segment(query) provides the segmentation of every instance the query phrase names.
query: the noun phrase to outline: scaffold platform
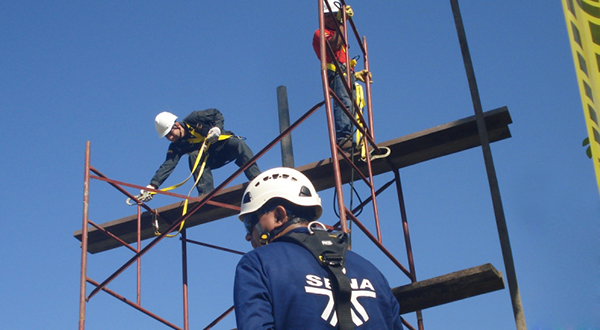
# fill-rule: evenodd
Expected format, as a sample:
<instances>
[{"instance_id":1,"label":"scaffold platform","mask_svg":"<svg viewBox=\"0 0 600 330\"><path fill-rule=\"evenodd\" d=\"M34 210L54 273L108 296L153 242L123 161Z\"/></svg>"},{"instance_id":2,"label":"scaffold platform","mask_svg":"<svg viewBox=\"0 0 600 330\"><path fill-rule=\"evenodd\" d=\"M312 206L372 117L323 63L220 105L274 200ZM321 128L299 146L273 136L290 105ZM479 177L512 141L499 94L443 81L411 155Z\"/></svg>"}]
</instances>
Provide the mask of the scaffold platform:
<instances>
[{"instance_id":1,"label":"scaffold platform","mask_svg":"<svg viewBox=\"0 0 600 330\"><path fill-rule=\"evenodd\" d=\"M371 161L373 175L380 174L475 147L480 145L475 115L377 144L379 148L390 148L390 156ZM246 183L222 189L210 199L212 203L206 204L186 220L185 227L189 228L206 223L236 215L239 211L239 205ZM333 165L331 157L298 167L313 183L317 191L334 188ZM490 142L495 142L511 137L508 125L512 122L507 106L483 112ZM134 243L137 239L137 214L104 223L100 226L127 243ZM122 244L95 227L90 227L88 234L88 252L94 254L122 246ZM150 212L142 212L141 217L141 240L155 237L152 224L153 216ZM155 209L165 219L178 219L182 213L182 203L178 202ZM340 160L340 169L343 183L348 183L351 179L350 165ZM356 165L364 174L368 171L366 163L357 160ZM188 207L192 209L202 197L195 197ZM82 231L78 230L72 235L81 242ZM166 229L169 224L162 221L160 230ZM238 225L236 217L231 219Z\"/></svg>"}]
</instances>

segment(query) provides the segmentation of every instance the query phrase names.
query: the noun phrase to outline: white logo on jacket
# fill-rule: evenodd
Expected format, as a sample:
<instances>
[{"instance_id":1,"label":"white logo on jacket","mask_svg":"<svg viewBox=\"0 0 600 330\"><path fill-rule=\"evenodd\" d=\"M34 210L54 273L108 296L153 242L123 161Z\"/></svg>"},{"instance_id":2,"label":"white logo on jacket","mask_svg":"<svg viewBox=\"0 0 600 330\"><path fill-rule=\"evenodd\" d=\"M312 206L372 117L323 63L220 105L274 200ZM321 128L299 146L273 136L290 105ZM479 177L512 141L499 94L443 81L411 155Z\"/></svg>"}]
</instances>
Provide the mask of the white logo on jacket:
<instances>
[{"instance_id":1,"label":"white logo on jacket","mask_svg":"<svg viewBox=\"0 0 600 330\"><path fill-rule=\"evenodd\" d=\"M332 326L336 326L338 321L334 301L333 295L329 278L324 278L314 275L306 275L306 284L305 289L307 293L327 296L329 299L327 304L321 315L322 319L329 322ZM376 294L375 289L372 284L368 279L362 279L359 286L359 280L353 277L350 281L352 290L351 301L352 306L351 311L352 320L356 326L360 326L365 322L369 320L368 314L364 307L359 303L357 298L364 297L376 298Z\"/></svg>"}]
</instances>

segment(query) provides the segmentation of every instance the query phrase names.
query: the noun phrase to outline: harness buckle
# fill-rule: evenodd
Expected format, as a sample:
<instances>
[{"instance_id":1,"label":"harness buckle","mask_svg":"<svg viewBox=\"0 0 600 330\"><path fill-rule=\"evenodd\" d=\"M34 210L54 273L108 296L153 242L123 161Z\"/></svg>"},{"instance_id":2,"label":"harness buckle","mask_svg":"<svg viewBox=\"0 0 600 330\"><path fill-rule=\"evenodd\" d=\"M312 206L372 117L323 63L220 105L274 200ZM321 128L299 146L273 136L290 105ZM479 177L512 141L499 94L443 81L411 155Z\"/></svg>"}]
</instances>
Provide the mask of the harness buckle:
<instances>
[{"instance_id":1,"label":"harness buckle","mask_svg":"<svg viewBox=\"0 0 600 330\"><path fill-rule=\"evenodd\" d=\"M333 267L341 267L344 259L342 256L336 253L330 253L326 252L321 255L321 257L322 261L326 264Z\"/></svg>"}]
</instances>

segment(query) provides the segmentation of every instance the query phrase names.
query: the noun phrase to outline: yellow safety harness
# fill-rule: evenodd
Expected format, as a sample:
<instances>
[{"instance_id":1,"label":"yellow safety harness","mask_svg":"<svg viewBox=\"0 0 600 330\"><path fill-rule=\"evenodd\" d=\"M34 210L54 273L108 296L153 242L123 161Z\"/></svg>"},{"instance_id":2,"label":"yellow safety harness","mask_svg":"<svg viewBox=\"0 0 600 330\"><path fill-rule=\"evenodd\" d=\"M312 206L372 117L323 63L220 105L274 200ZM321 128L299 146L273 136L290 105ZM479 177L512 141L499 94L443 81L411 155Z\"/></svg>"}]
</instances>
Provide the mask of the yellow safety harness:
<instances>
[{"instance_id":1,"label":"yellow safety harness","mask_svg":"<svg viewBox=\"0 0 600 330\"><path fill-rule=\"evenodd\" d=\"M331 71L336 72L337 70L337 68L335 64L331 63L327 63L326 66L327 69ZM341 63L341 65L344 65L344 63ZM343 73L345 77L345 72L343 72Z\"/></svg>"},{"instance_id":2,"label":"yellow safety harness","mask_svg":"<svg viewBox=\"0 0 600 330\"><path fill-rule=\"evenodd\" d=\"M197 169L201 159L204 157L194 184L187 195L189 197L196 186L202 175L208 158L208 153L203 157L204 152L210 147L210 143L207 143L206 137L197 132L188 124L186 124L188 130L193 137L186 139L188 143L193 144L202 143L193 167L189 176L183 181L177 184L164 188L158 190L161 191L169 191L177 188L185 184L190 179ZM154 216L153 225L155 230L154 234L157 236L161 235L158 224L157 213L155 213ZM176 237L182 230L185 224L185 220L180 223L178 231L174 234L169 234L165 237ZM234 136L229 134L219 135L218 141L226 140ZM185 199L182 212L182 216L186 215L189 200ZM128 198L126 202L129 205L134 205L137 203L130 203L131 199ZM149 192L150 195L158 194L155 192Z\"/></svg>"},{"instance_id":3,"label":"yellow safety harness","mask_svg":"<svg viewBox=\"0 0 600 330\"><path fill-rule=\"evenodd\" d=\"M186 183L193 174L198 166L201 158L203 158L203 153L211 146L207 142L206 137L195 131L188 123L186 125L189 131L193 136L193 138L188 138L187 142L191 144L202 143L193 167L189 176L182 182L172 186L160 190L162 191L168 191L177 188ZM194 184L187 195L189 197L201 178L208 158L208 152L202 162L202 163ZM185 220L180 223L178 231L174 234L169 234L165 236L171 238L177 236L183 228L185 224ZM189 200L185 199L182 212L182 216L186 215ZM155 235L157 236L161 235L157 221L156 220L154 225L155 229ZM219 135L218 141L226 140L232 137L232 135Z\"/></svg>"},{"instance_id":4,"label":"yellow safety harness","mask_svg":"<svg viewBox=\"0 0 600 330\"><path fill-rule=\"evenodd\" d=\"M335 65L336 64L328 63L326 65L327 69L331 71L336 72L336 68L337 69Z\"/></svg>"},{"instance_id":5,"label":"yellow safety harness","mask_svg":"<svg viewBox=\"0 0 600 330\"><path fill-rule=\"evenodd\" d=\"M331 71L336 72L337 68L336 68L335 64L331 63L326 63L326 68ZM351 68L355 68L354 67L356 64L356 60L352 59L350 65L351 63ZM342 46L342 52L344 55L345 57L346 51L346 47L344 46ZM345 63L341 63L341 65L345 65ZM345 76L345 73L344 74Z\"/></svg>"},{"instance_id":6,"label":"yellow safety harness","mask_svg":"<svg viewBox=\"0 0 600 330\"><path fill-rule=\"evenodd\" d=\"M188 124L185 124L189 132L194 137L186 139L188 140L186 141L191 144L203 143L206 138L206 137L197 132L196 132L194 128ZM219 136L218 141L226 140L232 137L234 135L225 134L223 134Z\"/></svg>"}]
</instances>

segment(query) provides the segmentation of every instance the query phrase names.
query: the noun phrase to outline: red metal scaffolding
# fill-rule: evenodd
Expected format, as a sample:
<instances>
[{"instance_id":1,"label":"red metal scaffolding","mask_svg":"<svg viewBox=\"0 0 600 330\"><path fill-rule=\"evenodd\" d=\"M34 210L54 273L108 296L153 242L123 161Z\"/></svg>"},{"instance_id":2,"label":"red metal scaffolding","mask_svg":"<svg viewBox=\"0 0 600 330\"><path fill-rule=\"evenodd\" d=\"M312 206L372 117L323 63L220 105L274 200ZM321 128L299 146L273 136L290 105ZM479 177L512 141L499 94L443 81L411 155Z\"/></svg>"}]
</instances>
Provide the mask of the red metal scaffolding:
<instances>
[{"instance_id":1,"label":"red metal scaffolding","mask_svg":"<svg viewBox=\"0 0 600 330\"><path fill-rule=\"evenodd\" d=\"M185 227L181 232L183 311L182 327L164 319L141 306L141 258L164 238L196 213L205 211L208 207L228 209L228 214L239 211L239 198L233 202L218 201L214 197L223 193L232 181L306 120L324 106L326 114L331 154L332 173L340 221L331 225L348 233L349 222L358 227L405 275L410 283L416 283L417 279L398 165L384 158L395 178L377 188L375 184L370 152L366 152L365 165L359 168L354 158L355 154L346 154L336 143L332 104L330 100L342 104L340 100L328 85L327 73L326 52L332 53L332 48L324 36L324 3L319 0L319 21L321 53L321 73L324 95L324 101L317 103L256 154L248 163L237 169L234 173L211 192L200 197L191 197L152 189L158 194L163 194L196 202L186 214L175 219L168 218L140 201L137 205L137 233L113 233L90 220L89 215L89 195L90 183L92 179L108 183L124 195L137 201L124 187L140 189L148 189L142 186L114 180L107 177L91 165L90 154L90 142L86 143L84 182L83 217L81 236L81 265L79 319L79 330L85 329L86 303L99 292L103 291L132 307L173 329L190 329L188 305L187 243L196 244L232 253L244 254L241 252L188 239ZM91 227L133 252L132 257L110 275L101 281L94 280L87 274L88 254L88 233ZM379 194L394 185L396 189L408 265L403 265L382 243L377 198ZM366 79L364 114L359 111L345 111L350 118L355 128L360 131L368 150L372 150L373 154L383 153L375 139L370 80ZM348 168L356 174L357 182L363 182L369 189L371 196L352 209L348 208L344 199L342 163L346 163ZM137 267L136 299L130 300L111 290L106 286L135 263ZM344 42L348 47L348 27L353 32L362 56L364 68L369 71L369 58L366 37L361 38L353 21L342 9L343 18ZM150 213L166 227L161 228L161 233L142 247L142 241L150 226L142 222L142 215ZM366 226L355 214L371 203L376 233L371 233ZM233 306L224 311L203 329L209 329L233 311ZM346 88L351 96L350 66L346 68ZM416 310L417 328L423 330L423 324L421 310ZM403 317L403 324L410 329L414 329ZM88 294L87 287L89 283L94 287ZM126 241L135 242L134 246ZM346 63L351 63L348 57ZM135 234L135 240L130 238ZM337 69L341 68L338 62Z\"/></svg>"},{"instance_id":2,"label":"red metal scaffolding","mask_svg":"<svg viewBox=\"0 0 600 330\"><path fill-rule=\"evenodd\" d=\"M325 104L332 155L333 172L340 219L339 225L342 230L348 232L348 218L361 229L370 240L381 249L384 254L389 257L412 282L416 281L415 269L413 261L404 204L401 198L401 189L399 173L395 170L395 181L398 192L409 263L408 270L382 245L376 196L394 182L390 182L377 192L371 167L370 153L367 153L366 162L368 170L366 175L358 169L351 158L336 144L334 128L332 107L330 102L322 101L315 105L252 158L246 165L241 167L213 191L203 197L187 214L174 221L162 219L171 225L145 246L141 245L141 219L142 208L154 214L161 220L160 214L145 204L140 202L137 207L138 220L137 243L135 247L89 220L89 186L90 178L107 182L129 198L135 198L121 186L144 189L144 187L110 179L91 166L90 157L90 142L86 145L83 224L82 229L82 244L79 329L84 329L86 303L100 291L105 292L173 329L189 329L187 285L187 254L186 243L206 244L187 239L186 229L182 230L183 280L183 306L184 314L183 327L181 328L143 308L140 303L140 281L141 275L140 258L189 217L197 212L202 212L202 205L211 204L235 209L238 205L228 205L211 201L212 197L228 185L251 164L255 162ZM101 231L132 251L134 255L113 273L100 283L87 276L87 232L90 225ZM347 162L370 189L371 196L354 210L361 209L368 203L372 203L377 233L373 235L360 220L345 206L339 162L340 158ZM127 299L107 288L108 284L134 263L137 263L137 297L135 302ZM366 80L366 110L368 120L358 111L357 119L346 109L347 114L368 143L375 152L381 152L375 142L373 124L373 114L371 110L370 83ZM325 58L323 55L321 67L325 100L340 101L328 86ZM366 38L358 39L359 47L362 51L365 69L369 69ZM232 306L205 328L210 328L233 310ZM322 52L331 51L331 47L325 38L321 36ZM198 199L171 193L157 191L157 193L198 201ZM323 3L320 1L319 10L320 29L323 29ZM357 37L358 33L353 22L344 18L344 31L348 22ZM86 283L92 284L95 288L87 295ZM345 88L351 90L349 79ZM347 33L343 41L348 45ZM243 252L229 250L229 252L238 253ZM211 246L223 250L227 249Z\"/></svg>"}]
</instances>

